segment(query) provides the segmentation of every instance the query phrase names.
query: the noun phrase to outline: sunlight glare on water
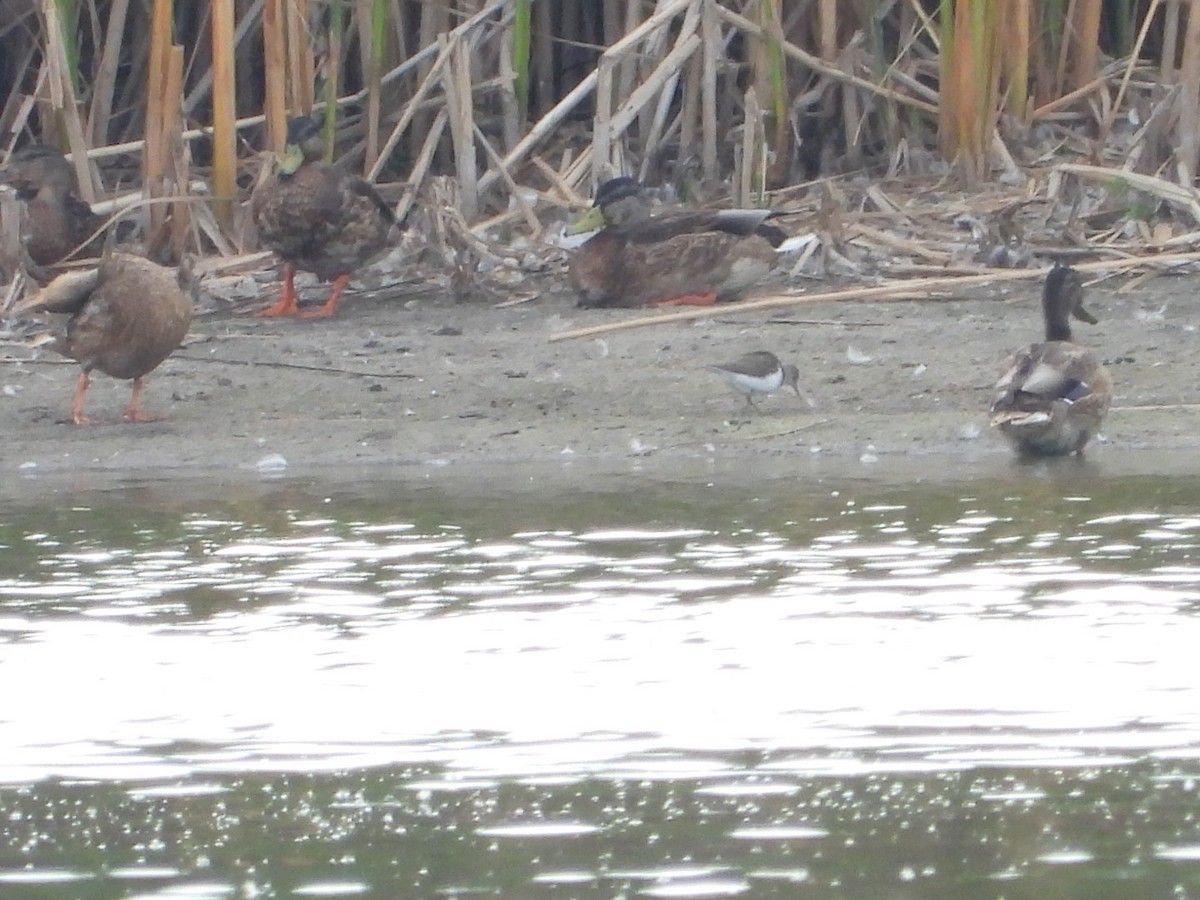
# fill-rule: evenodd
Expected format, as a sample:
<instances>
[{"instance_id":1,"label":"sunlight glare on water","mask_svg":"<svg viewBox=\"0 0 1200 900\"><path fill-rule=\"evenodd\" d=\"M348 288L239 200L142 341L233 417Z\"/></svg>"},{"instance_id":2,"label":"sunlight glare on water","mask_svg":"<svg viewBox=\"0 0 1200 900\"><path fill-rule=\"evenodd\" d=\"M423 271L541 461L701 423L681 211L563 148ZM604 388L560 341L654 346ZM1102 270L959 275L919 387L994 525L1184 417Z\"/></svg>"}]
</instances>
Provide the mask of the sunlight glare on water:
<instances>
[{"instance_id":1,"label":"sunlight glare on water","mask_svg":"<svg viewBox=\"0 0 1200 900\"><path fill-rule=\"evenodd\" d=\"M7 646L0 668L11 683L29 686L9 699L0 727L4 780L57 776L137 778L220 770L227 762L160 752L174 741L200 741L235 750L236 766L331 768L435 757L473 777L623 769L653 749L813 748L860 766L887 752L887 766L953 766L997 762L1084 764L1094 756L1194 744L1200 736L1200 686L1193 676L1198 620L1178 614L1198 598L1191 565L1149 566L1140 579L1104 562L1171 548L1166 535L1190 546L1198 519L1143 513L1082 517L1069 534L1044 529L1012 543L1014 519L967 502L952 516L921 524L907 505L831 497L810 521L773 530L638 527L537 531L474 538L462 522L419 530L412 522L337 521L296 511L274 535L221 517L188 516L177 548L73 545L63 537L25 536L41 545L36 569L0 581ZM439 734L501 734L506 739L445 751Z\"/></svg>"}]
</instances>

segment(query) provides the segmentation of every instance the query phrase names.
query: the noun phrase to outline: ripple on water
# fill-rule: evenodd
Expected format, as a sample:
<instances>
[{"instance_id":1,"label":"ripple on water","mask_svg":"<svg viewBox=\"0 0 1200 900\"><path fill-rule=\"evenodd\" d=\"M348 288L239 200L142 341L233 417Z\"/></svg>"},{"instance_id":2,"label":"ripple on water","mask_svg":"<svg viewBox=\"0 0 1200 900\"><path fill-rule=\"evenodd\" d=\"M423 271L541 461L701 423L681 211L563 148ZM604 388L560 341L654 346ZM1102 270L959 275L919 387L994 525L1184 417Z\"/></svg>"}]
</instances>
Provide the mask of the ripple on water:
<instances>
[{"instance_id":1,"label":"ripple on water","mask_svg":"<svg viewBox=\"0 0 1200 900\"><path fill-rule=\"evenodd\" d=\"M291 893L297 896L322 897L333 897L354 896L366 893L371 889L369 885L361 881L345 880L331 880L327 881L315 881L302 884L292 889Z\"/></svg>"},{"instance_id":2,"label":"ripple on water","mask_svg":"<svg viewBox=\"0 0 1200 900\"><path fill-rule=\"evenodd\" d=\"M482 836L508 838L552 838L572 837L600 832L600 826L581 822L569 821L534 821L532 822L512 822L480 827L475 831Z\"/></svg>"}]
</instances>

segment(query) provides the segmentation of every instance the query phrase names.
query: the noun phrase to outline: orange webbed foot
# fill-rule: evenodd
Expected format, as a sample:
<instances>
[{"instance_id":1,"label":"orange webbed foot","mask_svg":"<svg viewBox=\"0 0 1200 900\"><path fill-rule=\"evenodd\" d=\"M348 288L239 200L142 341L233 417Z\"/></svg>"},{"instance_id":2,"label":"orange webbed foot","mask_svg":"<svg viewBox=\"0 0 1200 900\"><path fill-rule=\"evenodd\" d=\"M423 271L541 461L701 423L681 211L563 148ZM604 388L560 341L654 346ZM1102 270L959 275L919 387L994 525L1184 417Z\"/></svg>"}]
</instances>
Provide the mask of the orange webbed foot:
<instances>
[{"instance_id":1,"label":"orange webbed foot","mask_svg":"<svg viewBox=\"0 0 1200 900\"><path fill-rule=\"evenodd\" d=\"M300 318L314 318L327 317L333 315L337 309L343 292L349 280L349 275L341 275L336 278L330 294L325 304L321 307L315 310L306 311L299 314Z\"/></svg>"},{"instance_id":2,"label":"orange webbed foot","mask_svg":"<svg viewBox=\"0 0 1200 900\"><path fill-rule=\"evenodd\" d=\"M332 307L328 303L319 308L308 310L298 313L298 317L304 319L329 317L336 311L336 303Z\"/></svg>"},{"instance_id":3,"label":"orange webbed foot","mask_svg":"<svg viewBox=\"0 0 1200 900\"><path fill-rule=\"evenodd\" d=\"M255 315L258 317L274 317L295 315L299 312L295 297L294 295L289 296L285 294L280 300L270 306L258 311Z\"/></svg>"},{"instance_id":4,"label":"orange webbed foot","mask_svg":"<svg viewBox=\"0 0 1200 900\"><path fill-rule=\"evenodd\" d=\"M285 268L281 295L278 301L255 314L259 317L273 317L295 315L299 312L294 282L295 271L290 265Z\"/></svg>"}]
</instances>

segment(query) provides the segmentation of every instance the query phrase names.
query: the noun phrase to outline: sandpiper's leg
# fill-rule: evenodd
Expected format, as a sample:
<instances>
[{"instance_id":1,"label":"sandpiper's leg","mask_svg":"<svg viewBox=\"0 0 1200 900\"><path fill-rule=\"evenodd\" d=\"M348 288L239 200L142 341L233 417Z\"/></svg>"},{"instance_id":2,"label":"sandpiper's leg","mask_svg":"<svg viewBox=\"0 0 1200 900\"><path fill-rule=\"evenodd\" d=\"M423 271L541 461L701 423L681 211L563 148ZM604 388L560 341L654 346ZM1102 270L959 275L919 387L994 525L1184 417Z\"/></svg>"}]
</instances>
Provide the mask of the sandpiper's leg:
<instances>
[{"instance_id":1,"label":"sandpiper's leg","mask_svg":"<svg viewBox=\"0 0 1200 900\"><path fill-rule=\"evenodd\" d=\"M344 274L337 277L330 295L325 304L317 310L307 311L300 314L302 318L326 317L334 314L339 304L342 293L349 279L349 274Z\"/></svg>"},{"instance_id":2,"label":"sandpiper's leg","mask_svg":"<svg viewBox=\"0 0 1200 900\"><path fill-rule=\"evenodd\" d=\"M134 379L130 403L124 415L126 421L139 423L156 421L160 419L160 415L143 411L140 407L141 396L143 387L143 378L140 376Z\"/></svg>"},{"instance_id":3,"label":"sandpiper's leg","mask_svg":"<svg viewBox=\"0 0 1200 900\"><path fill-rule=\"evenodd\" d=\"M703 306L710 306L716 304L717 296L715 292L706 292L702 293L685 294L660 300L650 305L661 307L690 305Z\"/></svg>"},{"instance_id":4,"label":"sandpiper's leg","mask_svg":"<svg viewBox=\"0 0 1200 900\"><path fill-rule=\"evenodd\" d=\"M283 285L280 299L274 304L258 312L257 315L261 317L269 317L293 315L298 313L297 299L294 284L295 268L290 263L284 265L284 274Z\"/></svg>"},{"instance_id":5,"label":"sandpiper's leg","mask_svg":"<svg viewBox=\"0 0 1200 900\"><path fill-rule=\"evenodd\" d=\"M90 378L87 371L82 371L78 377L74 396L71 420L75 425L83 425L92 424L92 420L87 417L84 413L85 394L90 383Z\"/></svg>"}]
</instances>

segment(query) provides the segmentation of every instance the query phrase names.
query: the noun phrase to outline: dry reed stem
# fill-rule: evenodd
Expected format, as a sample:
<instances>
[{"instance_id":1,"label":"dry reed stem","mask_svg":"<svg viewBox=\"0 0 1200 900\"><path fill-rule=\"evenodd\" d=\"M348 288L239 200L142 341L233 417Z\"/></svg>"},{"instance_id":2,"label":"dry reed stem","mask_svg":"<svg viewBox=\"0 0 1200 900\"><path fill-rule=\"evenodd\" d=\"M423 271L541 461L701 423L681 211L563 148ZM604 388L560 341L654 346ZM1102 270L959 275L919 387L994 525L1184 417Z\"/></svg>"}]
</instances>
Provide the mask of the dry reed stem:
<instances>
[{"instance_id":1,"label":"dry reed stem","mask_svg":"<svg viewBox=\"0 0 1200 900\"><path fill-rule=\"evenodd\" d=\"M701 166L703 179L709 183L718 177L717 79L719 63L723 56L717 6L715 0L701 0L704 4L702 15L703 46L704 50L701 90L701 125L702 139Z\"/></svg>"},{"instance_id":2,"label":"dry reed stem","mask_svg":"<svg viewBox=\"0 0 1200 900\"><path fill-rule=\"evenodd\" d=\"M1076 87L1089 83L1095 78L1098 67L1097 62L1099 50L1099 36L1102 6L1102 0L1073 0L1078 4L1075 8L1074 35L1079 46L1076 53L1073 82Z\"/></svg>"},{"instance_id":3,"label":"dry reed stem","mask_svg":"<svg viewBox=\"0 0 1200 900\"><path fill-rule=\"evenodd\" d=\"M595 87L597 75L594 70L586 76L557 104L549 110L520 142L506 154L500 165L505 169L510 171L514 165L525 158L531 150L556 129L570 113ZM489 188L501 176L497 170L491 169L480 178L478 187L481 192Z\"/></svg>"},{"instance_id":4,"label":"dry reed stem","mask_svg":"<svg viewBox=\"0 0 1200 900\"><path fill-rule=\"evenodd\" d=\"M754 177L757 159L756 149L759 144L760 110L756 91L753 86L747 89L744 98L745 115L742 127L742 138L740 158L738 162L741 172L735 172L734 182L739 188L735 199L738 206L745 208L752 205L752 196L754 192Z\"/></svg>"},{"instance_id":5,"label":"dry reed stem","mask_svg":"<svg viewBox=\"0 0 1200 900\"><path fill-rule=\"evenodd\" d=\"M1099 141L1102 145L1108 142L1114 120L1121 107L1155 13L1160 4L1161 0L1151 0L1151 4L1143 18L1142 26L1140 28L1114 100L1100 127Z\"/></svg>"},{"instance_id":6,"label":"dry reed stem","mask_svg":"<svg viewBox=\"0 0 1200 900\"><path fill-rule=\"evenodd\" d=\"M836 80L853 86L890 101L936 115L939 109L935 104L923 101L915 97L895 91L848 72L843 71L835 65L827 65L820 58L809 53L793 43L785 41L781 46L785 54L811 69ZM720 17L752 36L760 36L761 30L754 22L726 8L716 5L714 7Z\"/></svg>"},{"instance_id":7,"label":"dry reed stem","mask_svg":"<svg viewBox=\"0 0 1200 900\"><path fill-rule=\"evenodd\" d=\"M165 99L162 92L167 80L172 30L172 0L154 0L152 15L148 65L150 78L146 99L146 122L145 133L146 149L143 155L143 178L146 197L151 199L161 197L168 150L164 129L166 110ZM165 210L161 205L149 205L150 241L154 241L165 219Z\"/></svg>"},{"instance_id":8,"label":"dry reed stem","mask_svg":"<svg viewBox=\"0 0 1200 900\"><path fill-rule=\"evenodd\" d=\"M1159 77L1160 82L1167 84L1174 83L1176 74L1175 61L1178 44L1178 35L1181 11L1181 0L1166 0L1167 4L1164 17L1161 54L1160 58Z\"/></svg>"},{"instance_id":9,"label":"dry reed stem","mask_svg":"<svg viewBox=\"0 0 1200 900\"><path fill-rule=\"evenodd\" d=\"M913 279L876 287L858 287L800 295L769 297L735 303L660 314L581 328L549 335L546 341L550 343L631 329L775 309L820 302L910 300L921 298L913 292L997 283L1040 279L1045 277L1045 268L1031 269L994 269L977 274ZM1081 272L1100 272L1123 271L1144 266L1200 261L1200 251L1176 254L1098 261L1076 264L1072 267Z\"/></svg>"},{"instance_id":10,"label":"dry reed stem","mask_svg":"<svg viewBox=\"0 0 1200 900\"><path fill-rule=\"evenodd\" d=\"M818 28L820 36L819 43L821 59L827 64L831 65L835 62L838 52L837 34L838 30L837 0L820 0L818 8Z\"/></svg>"},{"instance_id":11,"label":"dry reed stem","mask_svg":"<svg viewBox=\"0 0 1200 900\"><path fill-rule=\"evenodd\" d=\"M448 114L446 109L442 109L436 114L414 163L407 183L414 189L407 192L396 208L396 219L403 222L415 201L416 187L424 182L429 171L436 149L446 129Z\"/></svg>"},{"instance_id":12,"label":"dry reed stem","mask_svg":"<svg viewBox=\"0 0 1200 900\"><path fill-rule=\"evenodd\" d=\"M366 133L364 147L364 170L369 172L379 157L379 126L382 102L381 91L381 66L383 47L378 45L382 34L375 34L375 0L356 0L357 21L360 49L360 67L366 82L367 102L365 114Z\"/></svg>"},{"instance_id":13,"label":"dry reed stem","mask_svg":"<svg viewBox=\"0 0 1200 900\"><path fill-rule=\"evenodd\" d=\"M81 197L90 202L97 198L93 177L86 164L86 142L83 125L80 119L71 66L63 39L63 23L56 3L52 0L43 0L40 9L44 25L46 42L44 66L48 70L46 82L52 114L51 119L63 133L74 161Z\"/></svg>"},{"instance_id":14,"label":"dry reed stem","mask_svg":"<svg viewBox=\"0 0 1200 900\"><path fill-rule=\"evenodd\" d=\"M1200 224L1200 193L1196 189L1173 183L1164 179L1139 173L1105 167L1071 163L1061 163L1055 167L1055 171L1108 182L1116 181L1124 183L1137 190L1143 191L1159 198L1181 212L1190 216L1195 223Z\"/></svg>"},{"instance_id":15,"label":"dry reed stem","mask_svg":"<svg viewBox=\"0 0 1200 900\"><path fill-rule=\"evenodd\" d=\"M286 37L283 4L285 0L265 0L262 23L263 36L264 104L263 110L266 122L266 132L265 149L278 154L284 150L286 135L287 103L286 76Z\"/></svg>"},{"instance_id":16,"label":"dry reed stem","mask_svg":"<svg viewBox=\"0 0 1200 900\"><path fill-rule=\"evenodd\" d=\"M1179 76L1182 92L1180 96L1177 161L1180 168L1180 182L1186 184L1194 183L1200 162L1200 0L1191 0L1188 11L1188 21L1183 47L1183 58Z\"/></svg>"},{"instance_id":17,"label":"dry reed stem","mask_svg":"<svg viewBox=\"0 0 1200 900\"><path fill-rule=\"evenodd\" d=\"M263 28L265 42L264 0L252 0L249 6L243 9L241 17L237 24L234 34L234 53L240 51L248 34L256 28ZM211 94L213 76L212 61L208 60L208 68L203 72L183 99L182 107L186 115L191 115L204 98ZM198 65L198 54L194 54L189 65ZM264 84L264 110L266 107L266 88Z\"/></svg>"},{"instance_id":18,"label":"dry reed stem","mask_svg":"<svg viewBox=\"0 0 1200 900\"><path fill-rule=\"evenodd\" d=\"M109 10L109 14L100 61L97 67L92 89L92 100L88 118L88 130L91 145L106 143L119 65L123 31L126 23L129 0L112 0Z\"/></svg>"},{"instance_id":19,"label":"dry reed stem","mask_svg":"<svg viewBox=\"0 0 1200 900\"><path fill-rule=\"evenodd\" d=\"M610 125L613 137L623 134L642 110L648 106L655 96L672 78L677 77L680 69L683 65L700 46L702 40L694 34L681 34L676 44L661 62L629 96L627 100L613 116Z\"/></svg>"},{"instance_id":20,"label":"dry reed stem","mask_svg":"<svg viewBox=\"0 0 1200 900\"><path fill-rule=\"evenodd\" d=\"M167 69L167 80L163 92L163 140L172 172L172 193L178 200L169 206L173 257L177 260L182 257L191 225L191 205L186 198L189 171L188 156L179 137L181 129L180 102L182 94L184 51L181 45L171 45L168 52Z\"/></svg>"},{"instance_id":21,"label":"dry reed stem","mask_svg":"<svg viewBox=\"0 0 1200 900\"><path fill-rule=\"evenodd\" d=\"M286 43L289 99L288 106L293 115L308 115L314 108L315 61L312 48L312 35L309 14L309 4L304 2L287 2L285 6Z\"/></svg>"},{"instance_id":22,"label":"dry reed stem","mask_svg":"<svg viewBox=\"0 0 1200 900\"><path fill-rule=\"evenodd\" d=\"M543 229L533 210L523 195L517 184L503 167L498 167L509 189L512 198L521 214L524 218L532 236L536 238L540 235ZM500 156L477 124L472 123L476 138L494 164L499 164Z\"/></svg>"},{"instance_id":23,"label":"dry reed stem","mask_svg":"<svg viewBox=\"0 0 1200 900\"><path fill-rule=\"evenodd\" d=\"M428 67L419 87L407 104L399 120L392 130L375 163L368 172L368 180L375 180L408 126L417 114L424 98L442 78L442 69L451 60L447 50L436 40L421 51L383 76L381 83L385 84L433 56L434 60ZM451 41L467 36L495 13L509 5L513 0L496 0L481 9L445 35ZM339 99L339 103L357 102L362 99L363 92ZM481 182L477 190L482 191L487 186Z\"/></svg>"},{"instance_id":24,"label":"dry reed stem","mask_svg":"<svg viewBox=\"0 0 1200 900\"><path fill-rule=\"evenodd\" d=\"M612 153L610 145L612 136L612 128L611 124L614 72L617 60L612 54L606 52L601 55L596 68L596 88L594 104L595 108L591 139L592 158L596 163L592 177L593 187L601 181L609 177L612 173L600 170L606 169L611 161Z\"/></svg>"},{"instance_id":25,"label":"dry reed stem","mask_svg":"<svg viewBox=\"0 0 1200 900\"><path fill-rule=\"evenodd\" d=\"M470 52L466 38L460 36L451 41L443 35L438 39L447 49L450 61L443 74L443 81L459 186L459 197L462 215L469 221L478 215L479 205L472 93L470 74Z\"/></svg>"},{"instance_id":26,"label":"dry reed stem","mask_svg":"<svg viewBox=\"0 0 1200 900\"><path fill-rule=\"evenodd\" d=\"M235 13L233 0L211 0L211 29L214 85L213 92L213 210L219 224L227 230L232 224L233 203L237 193L236 176L236 118L235 95L236 80L234 44Z\"/></svg>"}]
</instances>

